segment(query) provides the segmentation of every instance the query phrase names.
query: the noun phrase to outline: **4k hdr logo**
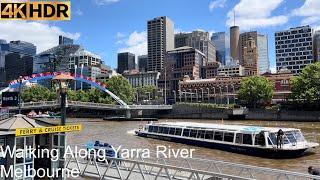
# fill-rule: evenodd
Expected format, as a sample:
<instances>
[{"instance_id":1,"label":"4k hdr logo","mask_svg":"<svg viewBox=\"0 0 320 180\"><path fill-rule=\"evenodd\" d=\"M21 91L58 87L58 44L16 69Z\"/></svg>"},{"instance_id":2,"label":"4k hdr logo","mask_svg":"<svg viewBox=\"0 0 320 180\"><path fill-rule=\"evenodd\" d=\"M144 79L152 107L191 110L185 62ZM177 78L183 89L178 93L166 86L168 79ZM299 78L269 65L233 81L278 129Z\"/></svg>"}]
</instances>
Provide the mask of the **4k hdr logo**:
<instances>
[{"instance_id":1,"label":"4k hdr logo","mask_svg":"<svg viewBox=\"0 0 320 180\"><path fill-rule=\"evenodd\" d=\"M6 2L0 0L0 20L8 20L12 19L17 20L70 20L71 18L71 2L69 1L42 1L44 2L37 1L15 2L10 2L6 1Z\"/></svg>"}]
</instances>

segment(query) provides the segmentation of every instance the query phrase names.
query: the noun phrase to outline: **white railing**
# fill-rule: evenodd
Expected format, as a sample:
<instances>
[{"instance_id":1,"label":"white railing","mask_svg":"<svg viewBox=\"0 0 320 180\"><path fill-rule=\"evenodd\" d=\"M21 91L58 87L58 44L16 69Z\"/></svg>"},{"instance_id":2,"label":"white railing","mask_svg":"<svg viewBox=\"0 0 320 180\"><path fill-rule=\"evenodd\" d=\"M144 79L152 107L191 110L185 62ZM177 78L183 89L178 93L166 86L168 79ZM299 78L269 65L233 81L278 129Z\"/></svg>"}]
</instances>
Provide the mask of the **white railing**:
<instances>
[{"instance_id":1,"label":"white railing","mask_svg":"<svg viewBox=\"0 0 320 180\"><path fill-rule=\"evenodd\" d=\"M130 159L106 158L109 160L101 163L88 158L82 159L77 156L71 157L70 155L66 160L66 168L77 168L82 175L96 177L100 179L108 178L109 179L156 179L160 177L163 179L195 179L199 180L210 179L246 179L287 180L320 180L320 177L302 173L254 166L233 163L215 160L211 160L196 158L170 158L158 157L151 151L151 158L141 158L144 156L140 156Z\"/></svg>"}]
</instances>

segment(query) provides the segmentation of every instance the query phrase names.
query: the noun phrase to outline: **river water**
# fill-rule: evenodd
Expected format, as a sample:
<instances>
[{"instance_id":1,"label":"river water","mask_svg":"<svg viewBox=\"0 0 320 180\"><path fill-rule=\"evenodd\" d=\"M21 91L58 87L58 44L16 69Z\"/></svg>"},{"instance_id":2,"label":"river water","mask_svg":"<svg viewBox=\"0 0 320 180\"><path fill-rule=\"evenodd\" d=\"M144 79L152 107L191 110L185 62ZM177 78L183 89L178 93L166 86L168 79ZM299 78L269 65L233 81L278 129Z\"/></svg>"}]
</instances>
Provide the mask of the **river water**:
<instances>
[{"instance_id":1,"label":"river water","mask_svg":"<svg viewBox=\"0 0 320 180\"><path fill-rule=\"evenodd\" d=\"M122 145L122 148L148 148L155 152L156 145L165 145L175 149L187 148L194 149L193 156L199 158L215 160L219 160L236 163L272 168L307 173L307 169L309 165L320 167L320 148L313 150L313 152L299 158L293 159L270 159L232 153L219 150L191 146L170 142L153 139L138 137L134 135L134 130L139 128L139 126L144 124L147 122L126 122L104 121L101 119L68 119L68 123L81 123L83 126L83 130L79 132L68 133L67 141L69 145L74 145L79 144L83 145L90 141L108 142L114 146ZM225 122L214 120L180 120L182 119L168 120L164 119L159 122L167 121L171 121L215 123L234 124L252 125L265 126L286 127L298 128L301 129L306 139L311 141L320 143L320 122L279 122L257 121L223 121Z\"/></svg>"}]
</instances>

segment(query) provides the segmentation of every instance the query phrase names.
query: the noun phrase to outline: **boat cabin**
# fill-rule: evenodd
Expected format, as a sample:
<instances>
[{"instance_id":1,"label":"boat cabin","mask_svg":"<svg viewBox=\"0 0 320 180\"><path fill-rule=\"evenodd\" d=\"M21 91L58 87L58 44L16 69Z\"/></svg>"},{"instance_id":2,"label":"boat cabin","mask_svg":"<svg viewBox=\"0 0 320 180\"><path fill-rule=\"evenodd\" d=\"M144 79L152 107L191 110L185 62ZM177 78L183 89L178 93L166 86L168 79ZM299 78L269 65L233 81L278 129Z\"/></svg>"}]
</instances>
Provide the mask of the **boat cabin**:
<instances>
[{"instance_id":1,"label":"boat cabin","mask_svg":"<svg viewBox=\"0 0 320 180\"><path fill-rule=\"evenodd\" d=\"M207 141L220 142L225 144L230 143L245 146L276 147L281 145L282 148L290 147L291 148L295 146L300 142L306 142L302 134L299 129L289 128L281 128L282 133L281 137L281 141L277 142L280 128L263 127L250 126L234 125L215 124L195 123L183 123L178 122L176 123L164 123L150 124L146 125L144 130L151 134L163 135L168 136L172 136L190 139L195 139L201 141Z\"/></svg>"}]
</instances>

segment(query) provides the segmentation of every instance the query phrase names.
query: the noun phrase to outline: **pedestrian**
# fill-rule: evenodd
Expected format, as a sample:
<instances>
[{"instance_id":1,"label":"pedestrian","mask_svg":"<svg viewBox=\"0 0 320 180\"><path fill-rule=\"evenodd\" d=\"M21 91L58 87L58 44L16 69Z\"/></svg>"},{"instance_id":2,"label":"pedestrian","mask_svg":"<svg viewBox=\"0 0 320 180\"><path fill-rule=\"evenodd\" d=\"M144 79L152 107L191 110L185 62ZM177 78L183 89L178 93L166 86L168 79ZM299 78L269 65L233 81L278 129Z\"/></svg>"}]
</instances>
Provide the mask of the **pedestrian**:
<instances>
[{"instance_id":1,"label":"pedestrian","mask_svg":"<svg viewBox=\"0 0 320 180\"><path fill-rule=\"evenodd\" d=\"M312 175L320 176L320 169L314 168L313 166L309 166L308 169L308 173Z\"/></svg>"},{"instance_id":2,"label":"pedestrian","mask_svg":"<svg viewBox=\"0 0 320 180\"><path fill-rule=\"evenodd\" d=\"M283 139L284 131L283 133L282 129L279 129L278 133L277 131L277 148L279 148L279 145L281 149L283 143Z\"/></svg>"}]
</instances>

